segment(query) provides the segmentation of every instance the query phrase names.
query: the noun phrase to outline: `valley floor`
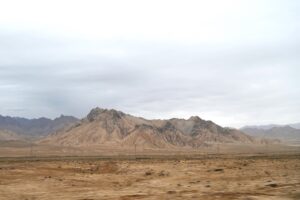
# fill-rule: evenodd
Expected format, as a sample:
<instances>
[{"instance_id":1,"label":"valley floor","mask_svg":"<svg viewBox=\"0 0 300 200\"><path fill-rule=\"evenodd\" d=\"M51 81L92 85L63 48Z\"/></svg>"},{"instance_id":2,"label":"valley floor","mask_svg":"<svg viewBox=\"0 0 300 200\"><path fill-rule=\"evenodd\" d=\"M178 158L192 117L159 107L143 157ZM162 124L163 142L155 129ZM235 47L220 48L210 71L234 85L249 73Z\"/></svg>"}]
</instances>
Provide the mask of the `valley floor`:
<instances>
[{"instance_id":1,"label":"valley floor","mask_svg":"<svg viewBox=\"0 0 300 200\"><path fill-rule=\"evenodd\" d=\"M108 158L86 157L36 158L0 158L0 200L45 200L70 199L85 200L114 199L126 200L135 199L202 199L206 200L221 199L261 200L266 199L300 199L300 154L259 155L212 155L189 157L182 156L140 157L114 157Z\"/></svg>"}]
</instances>

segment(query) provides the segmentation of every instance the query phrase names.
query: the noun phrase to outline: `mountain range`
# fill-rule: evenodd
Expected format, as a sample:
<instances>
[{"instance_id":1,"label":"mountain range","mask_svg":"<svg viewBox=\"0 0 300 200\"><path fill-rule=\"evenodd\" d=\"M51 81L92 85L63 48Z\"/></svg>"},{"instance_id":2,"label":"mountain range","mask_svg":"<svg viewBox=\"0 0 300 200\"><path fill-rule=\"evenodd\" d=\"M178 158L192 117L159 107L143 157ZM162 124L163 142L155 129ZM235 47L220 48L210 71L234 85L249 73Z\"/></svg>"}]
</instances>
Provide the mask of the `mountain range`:
<instances>
[{"instance_id":1,"label":"mountain range","mask_svg":"<svg viewBox=\"0 0 300 200\"><path fill-rule=\"evenodd\" d=\"M253 129L261 129L266 130L276 127L284 127L288 126L293 128L296 129L300 129L300 123L291 123L293 124L288 124L282 125L276 124L260 125L255 125L245 126L241 128L241 130L250 128Z\"/></svg>"},{"instance_id":2,"label":"mountain range","mask_svg":"<svg viewBox=\"0 0 300 200\"><path fill-rule=\"evenodd\" d=\"M70 116L66 116L62 115L52 120L47 118L29 119L17 117L3 116L0 115L0 130L3 136L5 132L8 136L13 134L15 138L29 138L42 137L68 126L78 121L78 119L74 117Z\"/></svg>"},{"instance_id":3,"label":"mountain range","mask_svg":"<svg viewBox=\"0 0 300 200\"><path fill-rule=\"evenodd\" d=\"M187 147L194 148L216 144L224 143L233 144L258 144L273 143L272 138L281 138L279 137L264 137L262 131L255 131L255 128L247 128L240 130L222 127L211 121L204 120L197 116L193 116L187 119L181 119L175 118L163 120L158 119L150 120L143 118L134 116L112 109L103 109L98 107L91 110L86 117L80 120L74 117L62 115L52 120L47 118L29 119L17 117L0 116L0 141L33 141L38 145L67 146L81 147L84 146L118 147L119 148L132 147L136 145L148 148L168 148ZM295 134L291 130L291 134Z\"/></svg>"},{"instance_id":4,"label":"mountain range","mask_svg":"<svg viewBox=\"0 0 300 200\"><path fill-rule=\"evenodd\" d=\"M289 125L282 126L278 125L268 125L264 126L248 126L241 129L241 131L245 132L247 134L255 137L266 138L273 138L279 139L282 141L290 142L291 141L300 141L300 129L298 129L294 128ZM296 127L296 124L294 124L294 127Z\"/></svg>"},{"instance_id":5,"label":"mountain range","mask_svg":"<svg viewBox=\"0 0 300 200\"><path fill-rule=\"evenodd\" d=\"M249 136L238 130L229 128L224 128L210 121L204 120L197 116L193 116L188 119L180 119L174 118L167 120L148 120L140 117L136 117L113 109L109 109L93 108L87 116L72 126L70 127L59 130L52 134L51 134L39 141L40 144L46 144L68 146L100 146L98 145L107 146L130 147L137 145L149 148L162 148L185 147L190 147L195 148L213 143L247 143L249 144L266 142L262 140L257 140L253 137Z\"/></svg>"}]
</instances>

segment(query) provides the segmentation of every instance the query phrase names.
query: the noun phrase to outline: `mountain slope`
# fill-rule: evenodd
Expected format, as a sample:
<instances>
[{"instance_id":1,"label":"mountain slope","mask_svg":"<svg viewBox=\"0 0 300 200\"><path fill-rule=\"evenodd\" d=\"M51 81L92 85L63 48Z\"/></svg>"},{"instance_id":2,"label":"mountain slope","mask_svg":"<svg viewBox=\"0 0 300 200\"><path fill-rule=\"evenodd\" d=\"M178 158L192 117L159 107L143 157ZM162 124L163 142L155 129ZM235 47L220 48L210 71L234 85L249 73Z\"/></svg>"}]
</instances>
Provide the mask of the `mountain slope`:
<instances>
[{"instance_id":1,"label":"mountain slope","mask_svg":"<svg viewBox=\"0 0 300 200\"><path fill-rule=\"evenodd\" d=\"M23 137L11 131L5 130L0 130L0 141L5 141L16 140L20 140L24 139Z\"/></svg>"},{"instance_id":2,"label":"mountain slope","mask_svg":"<svg viewBox=\"0 0 300 200\"><path fill-rule=\"evenodd\" d=\"M83 119L78 123L67 129L60 130L40 141L39 143L72 146L83 146L98 145L124 147L131 147L135 145L143 146L149 148L165 148L188 147L198 147L208 145L206 144L215 142L222 143L254 143L258 141L238 130L223 128L210 121L203 120L198 117L192 117L188 119L152 120L132 116L119 111L95 108Z\"/></svg>"},{"instance_id":3,"label":"mountain slope","mask_svg":"<svg viewBox=\"0 0 300 200\"><path fill-rule=\"evenodd\" d=\"M53 120L46 118L30 119L15 117L1 116L0 114L0 130L6 130L14 132L20 135L27 136L35 137L44 136L48 134L58 130L66 126L68 126L78 121L79 120L74 117L61 115L61 116Z\"/></svg>"}]
</instances>

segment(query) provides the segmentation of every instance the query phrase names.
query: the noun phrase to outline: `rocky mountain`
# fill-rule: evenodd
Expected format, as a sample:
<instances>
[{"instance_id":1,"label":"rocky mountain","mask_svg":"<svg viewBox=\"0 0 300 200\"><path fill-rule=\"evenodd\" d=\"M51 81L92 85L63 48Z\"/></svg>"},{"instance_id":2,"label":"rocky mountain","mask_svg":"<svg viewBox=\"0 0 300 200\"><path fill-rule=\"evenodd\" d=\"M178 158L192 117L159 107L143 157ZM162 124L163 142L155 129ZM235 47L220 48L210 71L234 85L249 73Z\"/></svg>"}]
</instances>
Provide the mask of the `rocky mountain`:
<instances>
[{"instance_id":1,"label":"rocky mountain","mask_svg":"<svg viewBox=\"0 0 300 200\"><path fill-rule=\"evenodd\" d=\"M86 117L76 124L71 127L60 130L40 141L40 143L70 146L91 146L96 145L126 147L131 147L137 145L149 148L162 148L185 147L198 147L207 145L210 143L255 143L258 141L238 130L226 128L224 128L210 121L206 121L196 116L185 119L155 120L149 120L142 118L133 116L119 111L98 108L94 108Z\"/></svg>"},{"instance_id":2,"label":"rocky mountain","mask_svg":"<svg viewBox=\"0 0 300 200\"><path fill-rule=\"evenodd\" d=\"M1 116L0 114L0 130L4 130L13 132L21 136L32 137L36 137L45 136L50 133L52 133L66 126L68 126L78 121L78 119L74 117L61 115L60 117L54 119L54 120L46 118L30 119L23 118L17 117Z\"/></svg>"},{"instance_id":3,"label":"rocky mountain","mask_svg":"<svg viewBox=\"0 0 300 200\"><path fill-rule=\"evenodd\" d=\"M283 141L291 141L295 140L296 141L300 141L300 130L298 129L293 128L290 126L276 126L265 129L267 128L263 127L264 128L256 127L247 127L240 129L244 132L249 135L257 137L266 138L279 139Z\"/></svg>"}]
</instances>

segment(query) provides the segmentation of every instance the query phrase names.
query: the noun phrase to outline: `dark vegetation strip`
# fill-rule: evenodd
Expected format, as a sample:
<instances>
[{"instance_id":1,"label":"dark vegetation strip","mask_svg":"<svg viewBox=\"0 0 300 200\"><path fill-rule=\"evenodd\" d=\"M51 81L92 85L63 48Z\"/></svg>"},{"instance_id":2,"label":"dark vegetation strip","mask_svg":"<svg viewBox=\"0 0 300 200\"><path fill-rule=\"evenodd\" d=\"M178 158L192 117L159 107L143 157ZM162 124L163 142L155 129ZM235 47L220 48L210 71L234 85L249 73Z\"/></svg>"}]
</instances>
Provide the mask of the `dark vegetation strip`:
<instances>
[{"instance_id":1,"label":"dark vegetation strip","mask_svg":"<svg viewBox=\"0 0 300 200\"><path fill-rule=\"evenodd\" d=\"M100 160L113 161L140 160L158 160L162 161L173 160L198 160L221 159L237 159L235 158L242 159L270 159L274 160L281 159L300 159L300 153L294 153L292 154L239 154L226 154L196 155L136 155L138 156L131 155L127 155L105 156L49 156L33 157L35 156L29 157L0 157L0 162L24 162L31 161L29 162L50 161L72 161L72 160L76 161L80 160L85 161L95 161Z\"/></svg>"}]
</instances>

